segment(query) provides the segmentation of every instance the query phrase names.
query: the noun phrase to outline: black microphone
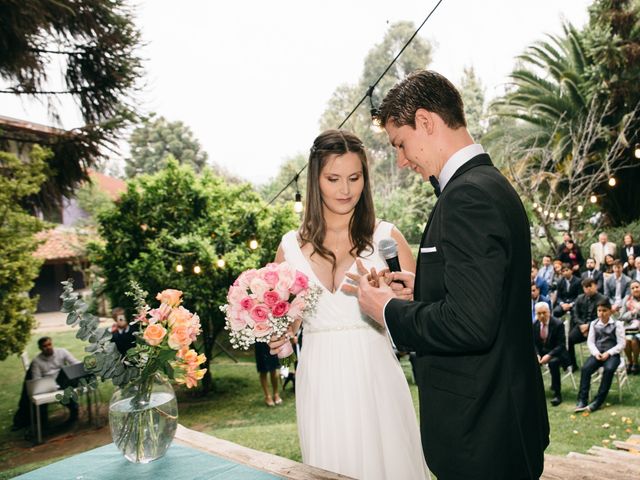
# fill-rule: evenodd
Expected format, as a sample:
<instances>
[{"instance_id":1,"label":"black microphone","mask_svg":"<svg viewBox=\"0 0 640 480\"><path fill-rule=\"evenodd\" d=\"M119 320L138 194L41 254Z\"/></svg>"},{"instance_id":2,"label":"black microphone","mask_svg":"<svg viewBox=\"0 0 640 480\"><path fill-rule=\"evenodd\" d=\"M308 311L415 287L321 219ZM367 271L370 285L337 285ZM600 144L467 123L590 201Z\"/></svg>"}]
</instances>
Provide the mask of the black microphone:
<instances>
[{"instance_id":1,"label":"black microphone","mask_svg":"<svg viewBox=\"0 0 640 480\"><path fill-rule=\"evenodd\" d=\"M386 262L391 272L402 272L398 257L398 246L396 241L392 238L387 238L381 240L378 245L379 250ZM401 281L397 281L397 283L401 283L403 286L407 286Z\"/></svg>"}]
</instances>

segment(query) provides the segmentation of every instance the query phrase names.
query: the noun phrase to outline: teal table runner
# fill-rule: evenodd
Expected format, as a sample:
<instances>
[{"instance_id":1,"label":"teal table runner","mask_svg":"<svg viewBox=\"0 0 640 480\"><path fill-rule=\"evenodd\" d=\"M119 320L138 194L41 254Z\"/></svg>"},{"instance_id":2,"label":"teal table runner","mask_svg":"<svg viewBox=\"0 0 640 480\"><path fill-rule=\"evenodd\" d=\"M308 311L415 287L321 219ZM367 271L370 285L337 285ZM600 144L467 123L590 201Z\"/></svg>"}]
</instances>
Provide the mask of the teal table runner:
<instances>
[{"instance_id":1,"label":"teal table runner","mask_svg":"<svg viewBox=\"0 0 640 480\"><path fill-rule=\"evenodd\" d=\"M280 477L258 470L185 446L174 444L170 447L164 457L147 464L133 464L126 460L113 444L79 454L22 475L16 478L22 480L61 480L65 479L84 480L146 479L197 480L213 479L218 480L272 480Z\"/></svg>"}]
</instances>

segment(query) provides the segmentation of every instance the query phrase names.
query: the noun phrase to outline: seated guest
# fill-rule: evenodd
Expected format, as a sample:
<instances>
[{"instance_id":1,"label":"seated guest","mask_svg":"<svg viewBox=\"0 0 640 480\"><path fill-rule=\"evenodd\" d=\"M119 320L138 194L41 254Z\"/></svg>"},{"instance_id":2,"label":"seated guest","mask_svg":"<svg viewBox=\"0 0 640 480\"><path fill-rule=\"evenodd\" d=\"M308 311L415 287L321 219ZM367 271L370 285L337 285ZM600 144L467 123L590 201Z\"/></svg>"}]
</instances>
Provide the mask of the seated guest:
<instances>
[{"instance_id":1,"label":"seated guest","mask_svg":"<svg viewBox=\"0 0 640 480\"><path fill-rule=\"evenodd\" d=\"M542 295L538 287L535 282L531 282L531 292L532 314L532 322L535 322L536 318L535 305L540 302L546 302L551 308L551 300L547 297Z\"/></svg>"},{"instance_id":2,"label":"seated guest","mask_svg":"<svg viewBox=\"0 0 640 480\"><path fill-rule=\"evenodd\" d=\"M599 269L603 272L604 278L605 280L609 278L613 273L613 267L615 260L615 256L608 254L604 256L604 261L599 265Z\"/></svg>"},{"instance_id":3,"label":"seated guest","mask_svg":"<svg viewBox=\"0 0 640 480\"><path fill-rule=\"evenodd\" d=\"M627 258L630 256L636 257L640 255L640 246L634 245L634 241L633 237L631 233L626 233L623 238L623 244L621 248L621 258Z\"/></svg>"},{"instance_id":4,"label":"seated guest","mask_svg":"<svg viewBox=\"0 0 640 480\"><path fill-rule=\"evenodd\" d=\"M621 312L621 319L624 323L626 340L625 351L627 359L627 373L636 374L640 373L640 368L638 362L640 351L640 281L632 280L630 286L631 293L625 298Z\"/></svg>"},{"instance_id":5,"label":"seated guest","mask_svg":"<svg viewBox=\"0 0 640 480\"><path fill-rule=\"evenodd\" d=\"M553 280L553 276L554 272L551 255L544 255L542 261L542 265L539 269L538 273L538 277L542 279L550 286Z\"/></svg>"},{"instance_id":6,"label":"seated guest","mask_svg":"<svg viewBox=\"0 0 640 480\"><path fill-rule=\"evenodd\" d=\"M575 345L586 342L588 336L590 323L597 318L597 304L607 298L598 292L596 281L592 278L587 278L582 281L582 288L584 293L578 296L576 300L571 321L571 328L569 334L568 343L569 361L574 372L578 370L575 352Z\"/></svg>"},{"instance_id":7,"label":"seated guest","mask_svg":"<svg viewBox=\"0 0 640 480\"><path fill-rule=\"evenodd\" d=\"M635 259L634 255L630 255L626 258L628 259L623 264L623 274L630 276L630 272L633 272L635 269Z\"/></svg>"},{"instance_id":8,"label":"seated guest","mask_svg":"<svg viewBox=\"0 0 640 480\"><path fill-rule=\"evenodd\" d=\"M118 350L122 356L126 355L126 352L136 344L136 337L134 334L137 330L138 324L130 325L125 315L124 309L120 307L117 307L112 310L112 316L114 320L111 331L112 333L112 337L111 341L115 343Z\"/></svg>"},{"instance_id":9,"label":"seated guest","mask_svg":"<svg viewBox=\"0 0 640 480\"><path fill-rule=\"evenodd\" d=\"M591 355L586 361L582 370L578 400L575 411L577 412L586 410L592 412L598 410L605 401L615 373L620 363L620 352L625 348L625 341L624 328L622 322L617 322L611 319L612 312L611 303L607 298L598 303L597 311L598 319L592 322L589 331L589 336L587 342ZM597 393L592 402L588 403L591 376L596 371L603 366L602 379Z\"/></svg>"},{"instance_id":10,"label":"seated guest","mask_svg":"<svg viewBox=\"0 0 640 480\"><path fill-rule=\"evenodd\" d=\"M628 271L627 276L632 279L630 280L635 280L640 281L640 256L637 256L634 260L634 268L629 270Z\"/></svg>"},{"instance_id":11,"label":"seated guest","mask_svg":"<svg viewBox=\"0 0 640 480\"><path fill-rule=\"evenodd\" d=\"M535 305L536 319L533 325L534 339L534 344L538 360L540 365L548 365L551 376L551 390L553 397L551 401L551 406L557 406L562 402L560 370L560 366L566 367L569 364L565 347L565 339L564 324L558 319L551 317L549 305L545 302L540 302Z\"/></svg>"},{"instance_id":12,"label":"seated guest","mask_svg":"<svg viewBox=\"0 0 640 480\"><path fill-rule=\"evenodd\" d=\"M616 245L613 243L608 241L608 235L604 232L600 232L598 241L590 246L590 252L589 257L596 259L596 268L601 268L602 264L605 263L606 257L608 254L612 259L615 258L616 252Z\"/></svg>"},{"instance_id":13,"label":"seated guest","mask_svg":"<svg viewBox=\"0 0 640 480\"><path fill-rule=\"evenodd\" d=\"M43 337L38 340L38 346L41 353L34 358L25 377L18 410L15 415L12 429L15 430L29 426L29 416L30 400L27 393L26 384L26 380L35 380L47 376L55 376L59 386L62 382L58 379L63 366L75 364L80 362L69 352L63 348L54 348L50 337ZM67 406L70 412L70 416L66 423L70 424L77 420L78 416L78 403L72 399ZM47 421L47 413L46 404L41 407L42 422L46 425Z\"/></svg>"},{"instance_id":14,"label":"seated guest","mask_svg":"<svg viewBox=\"0 0 640 480\"><path fill-rule=\"evenodd\" d=\"M532 265L531 272L531 282L537 285L542 295L546 297L549 293L549 286L546 281L542 278L537 275L539 271L536 265Z\"/></svg>"},{"instance_id":15,"label":"seated guest","mask_svg":"<svg viewBox=\"0 0 640 480\"><path fill-rule=\"evenodd\" d=\"M589 278L594 279L597 285L598 292L603 293L604 291L604 280L603 273L599 270L595 268L596 263L594 259L588 258L586 261L586 270L582 273L581 278L583 280Z\"/></svg>"},{"instance_id":16,"label":"seated guest","mask_svg":"<svg viewBox=\"0 0 640 480\"><path fill-rule=\"evenodd\" d=\"M573 240L570 239L565 242L565 247L559 252L558 259L564 263L566 263L570 265L574 275L579 276L579 272L584 262L580 249L576 245Z\"/></svg>"},{"instance_id":17,"label":"seated guest","mask_svg":"<svg viewBox=\"0 0 640 480\"><path fill-rule=\"evenodd\" d=\"M604 281L604 294L609 300L612 305L612 311L615 313L621 309L623 300L629 293L629 287L631 279L622 273L622 264L620 260L615 260L613 268L613 275Z\"/></svg>"},{"instance_id":18,"label":"seated guest","mask_svg":"<svg viewBox=\"0 0 640 480\"><path fill-rule=\"evenodd\" d=\"M563 278L561 271L562 269L562 263L557 259L553 261L553 266L554 272L552 277L552 281L550 285L550 298L553 306L556 303L557 297L557 287L560 282Z\"/></svg>"},{"instance_id":19,"label":"seated guest","mask_svg":"<svg viewBox=\"0 0 640 480\"><path fill-rule=\"evenodd\" d=\"M557 286L557 296L555 306L553 313L555 317L560 318L566 314L570 314L576 299L581 292L581 285L579 280L574 275L570 265L566 263L562 265L562 274L563 278L559 282Z\"/></svg>"}]
</instances>

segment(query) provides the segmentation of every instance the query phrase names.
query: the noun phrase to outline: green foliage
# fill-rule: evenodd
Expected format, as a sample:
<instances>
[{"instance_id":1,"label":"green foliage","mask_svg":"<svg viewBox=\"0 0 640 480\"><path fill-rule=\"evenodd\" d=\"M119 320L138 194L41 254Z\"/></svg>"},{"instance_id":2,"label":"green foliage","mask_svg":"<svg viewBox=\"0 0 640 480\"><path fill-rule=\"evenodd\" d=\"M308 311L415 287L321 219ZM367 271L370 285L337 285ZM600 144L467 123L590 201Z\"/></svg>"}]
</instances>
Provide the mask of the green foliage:
<instances>
[{"instance_id":1,"label":"green foliage","mask_svg":"<svg viewBox=\"0 0 640 480\"><path fill-rule=\"evenodd\" d=\"M76 192L76 199L81 209L88 213L88 218L80 219L77 226L97 226L97 219L101 212L109 208L113 207L114 203L107 193L102 190L95 184L91 180L81 185Z\"/></svg>"},{"instance_id":2,"label":"green foliage","mask_svg":"<svg viewBox=\"0 0 640 480\"><path fill-rule=\"evenodd\" d=\"M485 132L485 128L483 124L486 115L485 106L485 96L484 89L479 78L477 77L473 67L464 68L464 75L460 83L460 90L463 101L466 120L469 132L476 143L480 143Z\"/></svg>"},{"instance_id":3,"label":"green foliage","mask_svg":"<svg viewBox=\"0 0 640 480\"><path fill-rule=\"evenodd\" d=\"M308 161L308 155L300 154L286 160L280 167L278 174L261 187L259 191L263 199L268 202L297 174ZM292 184L289 188L285 189L278 198L278 203L291 203L295 201L295 184ZM299 176L298 183L299 190L304 201L306 191L307 173L306 168Z\"/></svg>"},{"instance_id":4,"label":"green foliage","mask_svg":"<svg viewBox=\"0 0 640 480\"><path fill-rule=\"evenodd\" d=\"M4 360L8 355L22 352L29 338L31 330L35 323L33 315L37 304L37 299L30 299L28 295L39 272L41 261L33 256L37 246L34 235L43 228L43 224L22 207L22 201L39 190L45 179L46 160L51 153L35 146L31 153L30 160L23 162L14 155L6 152L0 152L0 256L1 260L0 265L0 360Z\"/></svg>"},{"instance_id":5,"label":"green foliage","mask_svg":"<svg viewBox=\"0 0 640 480\"><path fill-rule=\"evenodd\" d=\"M131 157L126 160L125 173L129 178L142 173L152 174L165 168L171 156L176 159L179 163L189 165L199 173L206 164L208 156L206 152L202 150L200 143L194 136L190 128L180 121L170 122L163 117L156 118L153 113L149 118L143 120L142 124L133 131L129 140L131 148Z\"/></svg>"},{"instance_id":6,"label":"green foliage","mask_svg":"<svg viewBox=\"0 0 640 480\"><path fill-rule=\"evenodd\" d=\"M225 318L218 308L225 300L228 287L243 270L261 266L273 259L283 233L293 228L296 222L292 209L285 206L262 210L263 203L249 185L229 185L209 171L199 177L189 166L182 166L170 159L165 169L153 175L141 175L129 181L128 190L120 199L115 208L103 212L100 217L100 232L105 244L92 246L92 258L101 268L106 281L105 292L110 298L112 306L123 306L131 315L134 310L133 301L126 294L131 281L136 281L147 292L158 292L168 287L184 291L184 307L199 313L202 323L205 353L209 359L215 337L223 328ZM255 250L249 249L248 244L254 235L261 245ZM216 261L222 257L226 263L224 268L216 267ZM201 274L192 273L195 266L201 267ZM176 271L179 263L183 268L182 272Z\"/></svg>"}]
</instances>

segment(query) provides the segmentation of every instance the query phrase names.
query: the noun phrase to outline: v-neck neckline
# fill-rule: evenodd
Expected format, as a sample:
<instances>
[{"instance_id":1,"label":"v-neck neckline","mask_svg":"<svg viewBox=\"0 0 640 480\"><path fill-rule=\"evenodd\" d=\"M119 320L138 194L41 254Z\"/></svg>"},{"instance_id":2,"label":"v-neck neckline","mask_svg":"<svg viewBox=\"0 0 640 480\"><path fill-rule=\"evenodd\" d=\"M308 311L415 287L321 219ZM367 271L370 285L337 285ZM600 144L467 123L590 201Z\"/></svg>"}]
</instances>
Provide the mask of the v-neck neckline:
<instances>
[{"instance_id":1,"label":"v-neck neckline","mask_svg":"<svg viewBox=\"0 0 640 480\"><path fill-rule=\"evenodd\" d=\"M356 262L359 257L360 256L356 256L350 266L342 277L341 281L337 284L336 288L333 292L325 286L316 273L309 258L307 258L302 249L298 240L298 237L296 233L295 238L295 243L301 256L302 256L314 278L324 291L331 295L334 295L340 291L340 288L347 278L346 274L350 272L356 264ZM379 226L384 222L380 221L375 227L372 238L372 241L376 233Z\"/></svg>"}]
</instances>

